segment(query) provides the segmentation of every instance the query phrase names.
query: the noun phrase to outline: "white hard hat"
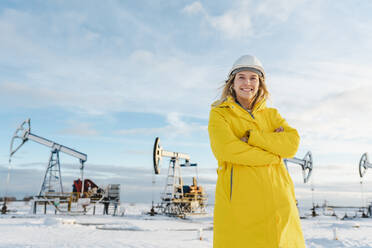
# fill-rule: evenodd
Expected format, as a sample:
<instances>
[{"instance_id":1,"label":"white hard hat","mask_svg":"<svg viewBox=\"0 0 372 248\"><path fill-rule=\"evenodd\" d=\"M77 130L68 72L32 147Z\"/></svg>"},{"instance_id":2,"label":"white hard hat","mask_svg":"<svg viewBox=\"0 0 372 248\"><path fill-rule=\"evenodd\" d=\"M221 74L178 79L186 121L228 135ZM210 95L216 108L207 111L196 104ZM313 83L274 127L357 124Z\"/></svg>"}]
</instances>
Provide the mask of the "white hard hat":
<instances>
[{"instance_id":1,"label":"white hard hat","mask_svg":"<svg viewBox=\"0 0 372 248\"><path fill-rule=\"evenodd\" d=\"M252 71L265 78L265 74L264 69L261 62L254 56L250 55L244 55L239 58L236 61L233 65L228 75L229 76L230 76L237 73L241 71L246 71L244 70Z\"/></svg>"}]
</instances>

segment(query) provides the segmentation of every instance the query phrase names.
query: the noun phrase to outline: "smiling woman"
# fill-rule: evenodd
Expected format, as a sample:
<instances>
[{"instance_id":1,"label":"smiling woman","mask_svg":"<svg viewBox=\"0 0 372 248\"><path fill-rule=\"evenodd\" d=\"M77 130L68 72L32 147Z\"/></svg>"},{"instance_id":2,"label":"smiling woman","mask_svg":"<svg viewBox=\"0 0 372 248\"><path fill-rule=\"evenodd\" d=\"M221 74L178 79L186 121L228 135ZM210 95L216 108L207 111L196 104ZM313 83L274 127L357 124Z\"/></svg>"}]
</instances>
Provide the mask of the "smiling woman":
<instances>
[{"instance_id":1,"label":"smiling woman","mask_svg":"<svg viewBox=\"0 0 372 248\"><path fill-rule=\"evenodd\" d=\"M288 125L276 109L266 107L266 101L268 94L265 82L265 73L261 63L255 56L245 55L237 60L230 71L228 79L222 93L221 99L212 105L208 127L212 151L218 161L218 178L216 188L214 218L214 239L213 244L215 248L229 247L236 248L240 247L285 248L301 248L305 246L294 195L294 185L283 163L283 158L293 157L298 149L299 141L299 136L296 130Z\"/></svg>"},{"instance_id":2,"label":"smiling woman","mask_svg":"<svg viewBox=\"0 0 372 248\"><path fill-rule=\"evenodd\" d=\"M242 71L237 73L234 80L233 87L237 100L242 103L244 103L244 106L249 109L251 108L251 99L254 99L254 97L257 93L259 88L259 77L256 72L248 71Z\"/></svg>"}]
</instances>

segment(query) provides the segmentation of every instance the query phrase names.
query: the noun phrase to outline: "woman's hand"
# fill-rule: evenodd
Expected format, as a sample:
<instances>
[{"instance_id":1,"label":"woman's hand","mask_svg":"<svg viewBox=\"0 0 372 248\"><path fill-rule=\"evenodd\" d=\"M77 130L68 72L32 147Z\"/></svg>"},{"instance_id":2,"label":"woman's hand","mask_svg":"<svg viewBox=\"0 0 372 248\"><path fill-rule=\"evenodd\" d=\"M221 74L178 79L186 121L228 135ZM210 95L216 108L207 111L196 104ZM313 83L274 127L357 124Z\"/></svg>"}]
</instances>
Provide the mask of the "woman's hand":
<instances>
[{"instance_id":1,"label":"woman's hand","mask_svg":"<svg viewBox=\"0 0 372 248\"><path fill-rule=\"evenodd\" d=\"M250 136L250 130L248 130L245 134L240 140L247 143Z\"/></svg>"},{"instance_id":2,"label":"woman's hand","mask_svg":"<svg viewBox=\"0 0 372 248\"><path fill-rule=\"evenodd\" d=\"M284 129L281 125L280 127L274 130L274 132L283 132L284 130Z\"/></svg>"}]
</instances>

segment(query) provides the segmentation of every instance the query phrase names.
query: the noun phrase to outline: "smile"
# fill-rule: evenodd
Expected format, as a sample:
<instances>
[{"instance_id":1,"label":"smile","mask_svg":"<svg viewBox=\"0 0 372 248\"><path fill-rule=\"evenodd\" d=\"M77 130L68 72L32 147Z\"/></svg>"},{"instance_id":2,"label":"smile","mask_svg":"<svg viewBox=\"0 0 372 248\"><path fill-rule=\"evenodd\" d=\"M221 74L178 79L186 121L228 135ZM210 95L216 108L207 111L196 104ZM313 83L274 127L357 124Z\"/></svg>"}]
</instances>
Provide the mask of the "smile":
<instances>
[{"instance_id":1,"label":"smile","mask_svg":"<svg viewBox=\"0 0 372 248\"><path fill-rule=\"evenodd\" d=\"M241 90L245 92L250 92L254 90L251 88L242 88L239 90Z\"/></svg>"}]
</instances>

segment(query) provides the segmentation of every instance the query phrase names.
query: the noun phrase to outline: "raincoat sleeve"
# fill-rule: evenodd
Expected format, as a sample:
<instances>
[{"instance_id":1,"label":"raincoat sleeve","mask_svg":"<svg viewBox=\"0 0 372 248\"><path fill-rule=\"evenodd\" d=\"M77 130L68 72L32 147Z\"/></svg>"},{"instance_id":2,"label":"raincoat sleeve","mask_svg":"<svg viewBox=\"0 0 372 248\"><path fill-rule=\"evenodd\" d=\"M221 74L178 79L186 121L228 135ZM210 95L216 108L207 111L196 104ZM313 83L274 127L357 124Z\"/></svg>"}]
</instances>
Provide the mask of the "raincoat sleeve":
<instances>
[{"instance_id":1,"label":"raincoat sleeve","mask_svg":"<svg viewBox=\"0 0 372 248\"><path fill-rule=\"evenodd\" d=\"M284 120L275 108L270 116L274 129L272 132L263 131L259 130L253 130L250 132L250 136L248 140L248 144L252 146L258 147L275 154L283 158L290 158L294 157L298 149L300 138L298 134L297 130L289 126L285 119ZM277 133L273 131L280 126L284 128L283 132Z\"/></svg>"},{"instance_id":2,"label":"raincoat sleeve","mask_svg":"<svg viewBox=\"0 0 372 248\"><path fill-rule=\"evenodd\" d=\"M210 115L209 123L208 128L210 140L212 151L218 161L228 162L236 164L251 166L260 166L272 164L278 164L281 160L279 156L272 153L264 150L258 147L252 146L240 140L240 138L235 136L230 127L228 123L222 115L213 109L212 108Z\"/></svg>"}]
</instances>

